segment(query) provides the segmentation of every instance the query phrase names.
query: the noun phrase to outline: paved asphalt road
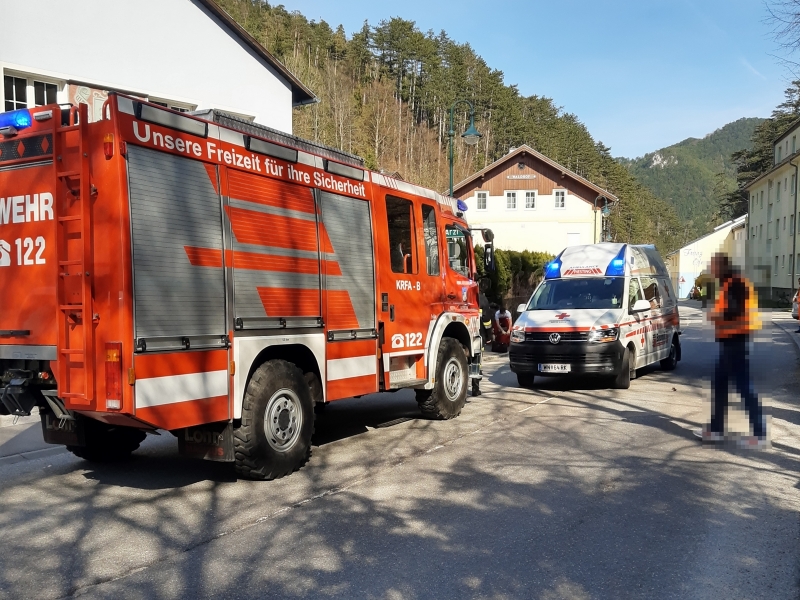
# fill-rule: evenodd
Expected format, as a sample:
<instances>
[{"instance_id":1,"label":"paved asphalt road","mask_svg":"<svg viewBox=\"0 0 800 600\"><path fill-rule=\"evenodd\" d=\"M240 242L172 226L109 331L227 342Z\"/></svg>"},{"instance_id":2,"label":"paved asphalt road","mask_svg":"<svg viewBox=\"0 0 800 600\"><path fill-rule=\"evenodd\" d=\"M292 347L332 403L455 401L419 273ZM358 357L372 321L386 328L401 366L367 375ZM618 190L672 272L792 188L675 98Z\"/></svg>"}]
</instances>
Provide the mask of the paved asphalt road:
<instances>
[{"instance_id":1,"label":"paved asphalt road","mask_svg":"<svg viewBox=\"0 0 800 600\"><path fill-rule=\"evenodd\" d=\"M542 598L743 598L800 599L800 451L799 352L784 313L766 325L754 358L757 385L771 409L772 450L764 452L703 448L690 434L708 415L709 382L715 350L698 310L684 306L684 360L672 374L655 369L641 374L627 391L609 391L587 381L571 387L544 380L533 390L520 390L502 357L488 365L483 396L468 403L460 418L445 423L420 420L410 392L338 402L318 418L313 460L299 472L276 482L237 481L228 466L179 458L173 436L150 437L132 461L119 466L93 466L67 454L0 463L0 598L201 598ZM746 426L741 414L733 413L730 427L741 431Z\"/></svg>"}]
</instances>

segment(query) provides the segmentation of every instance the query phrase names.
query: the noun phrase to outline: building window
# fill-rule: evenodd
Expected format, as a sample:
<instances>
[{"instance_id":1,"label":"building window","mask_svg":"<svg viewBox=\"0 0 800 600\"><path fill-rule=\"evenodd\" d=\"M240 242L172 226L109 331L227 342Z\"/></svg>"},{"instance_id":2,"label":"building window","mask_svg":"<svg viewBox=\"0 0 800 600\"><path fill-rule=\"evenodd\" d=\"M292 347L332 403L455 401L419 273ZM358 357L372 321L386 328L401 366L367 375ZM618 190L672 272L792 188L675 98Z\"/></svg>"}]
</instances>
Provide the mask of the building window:
<instances>
[{"instance_id":1,"label":"building window","mask_svg":"<svg viewBox=\"0 0 800 600\"><path fill-rule=\"evenodd\" d=\"M554 192L555 204L555 208L560 209L565 208L565 197L566 193L565 190L557 190Z\"/></svg>"},{"instance_id":2,"label":"building window","mask_svg":"<svg viewBox=\"0 0 800 600\"><path fill-rule=\"evenodd\" d=\"M779 239L779 233L780 219L777 219L775 222L775 234L774 238L777 239Z\"/></svg>"},{"instance_id":3,"label":"building window","mask_svg":"<svg viewBox=\"0 0 800 600\"><path fill-rule=\"evenodd\" d=\"M791 180L791 187L790 194L793 195L796 193L796 177L793 173Z\"/></svg>"},{"instance_id":4,"label":"building window","mask_svg":"<svg viewBox=\"0 0 800 600\"><path fill-rule=\"evenodd\" d=\"M777 275L778 271L778 258L780 258L776 255L774 258L774 274Z\"/></svg>"},{"instance_id":5,"label":"building window","mask_svg":"<svg viewBox=\"0 0 800 600\"><path fill-rule=\"evenodd\" d=\"M767 218L768 222L771 222L772 220L772 212L773 206L771 202L768 206L768 213Z\"/></svg>"},{"instance_id":6,"label":"building window","mask_svg":"<svg viewBox=\"0 0 800 600\"><path fill-rule=\"evenodd\" d=\"M759 226L759 231L758 236L760 240L762 238L763 228L763 224L762 224L760 225Z\"/></svg>"},{"instance_id":7,"label":"building window","mask_svg":"<svg viewBox=\"0 0 800 600\"><path fill-rule=\"evenodd\" d=\"M781 194L781 189L779 181L778 184L776 187L776 202L780 202Z\"/></svg>"},{"instance_id":8,"label":"building window","mask_svg":"<svg viewBox=\"0 0 800 600\"><path fill-rule=\"evenodd\" d=\"M789 231L790 235L794 235L794 215L791 215L789 221Z\"/></svg>"},{"instance_id":9,"label":"building window","mask_svg":"<svg viewBox=\"0 0 800 600\"><path fill-rule=\"evenodd\" d=\"M782 227L784 231L786 228L786 217L783 217L783 227Z\"/></svg>"},{"instance_id":10,"label":"building window","mask_svg":"<svg viewBox=\"0 0 800 600\"><path fill-rule=\"evenodd\" d=\"M760 195L760 208L763 209L763 201L764 197L763 190L762 190L759 195Z\"/></svg>"},{"instance_id":11,"label":"building window","mask_svg":"<svg viewBox=\"0 0 800 600\"><path fill-rule=\"evenodd\" d=\"M536 191L526 191L525 194L525 209L536 209Z\"/></svg>"},{"instance_id":12,"label":"building window","mask_svg":"<svg viewBox=\"0 0 800 600\"><path fill-rule=\"evenodd\" d=\"M785 268L785 255L782 255L781 260L781 268Z\"/></svg>"},{"instance_id":13,"label":"building window","mask_svg":"<svg viewBox=\"0 0 800 600\"><path fill-rule=\"evenodd\" d=\"M58 86L56 84L37 81L33 81L34 91L34 100L35 106L43 106L56 103L57 99Z\"/></svg>"},{"instance_id":14,"label":"building window","mask_svg":"<svg viewBox=\"0 0 800 600\"><path fill-rule=\"evenodd\" d=\"M792 153L794 154L796 151L796 135L792 137Z\"/></svg>"},{"instance_id":15,"label":"building window","mask_svg":"<svg viewBox=\"0 0 800 600\"><path fill-rule=\"evenodd\" d=\"M506 201L507 209L512 210L517 209L516 198L516 192L506 192Z\"/></svg>"},{"instance_id":16,"label":"building window","mask_svg":"<svg viewBox=\"0 0 800 600\"><path fill-rule=\"evenodd\" d=\"M476 192L477 204L477 210L487 210L487 204L488 192Z\"/></svg>"},{"instance_id":17,"label":"building window","mask_svg":"<svg viewBox=\"0 0 800 600\"><path fill-rule=\"evenodd\" d=\"M781 160L781 156L782 150L780 146L778 146L777 149L776 163L779 163Z\"/></svg>"},{"instance_id":18,"label":"building window","mask_svg":"<svg viewBox=\"0 0 800 600\"><path fill-rule=\"evenodd\" d=\"M4 80L5 111L11 111L24 108L27 108L27 79L5 75Z\"/></svg>"}]
</instances>

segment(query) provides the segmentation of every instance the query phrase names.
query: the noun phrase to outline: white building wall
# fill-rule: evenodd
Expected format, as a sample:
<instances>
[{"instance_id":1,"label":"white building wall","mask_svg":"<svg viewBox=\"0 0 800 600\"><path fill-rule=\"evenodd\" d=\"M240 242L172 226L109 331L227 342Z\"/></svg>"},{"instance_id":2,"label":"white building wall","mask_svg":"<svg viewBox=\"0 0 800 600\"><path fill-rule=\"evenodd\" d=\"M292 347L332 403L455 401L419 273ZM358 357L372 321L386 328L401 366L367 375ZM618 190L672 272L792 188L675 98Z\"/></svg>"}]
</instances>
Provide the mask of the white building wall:
<instances>
[{"instance_id":1,"label":"white building wall","mask_svg":"<svg viewBox=\"0 0 800 600\"><path fill-rule=\"evenodd\" d=\"M534 209L526 208L526 190L508 190L517 192L516 209L508 209L506 196L488 196L486 210L477 209L477 193L463 200L469 206L465 216L472 227L486 227L492 229L495 235L495 247L506 250L521 251L525 250L547 252L555 255L569 245L589 244L599 241L602 219L600 211L595 214L592 204L566 192L564 208L555 208L555 195L537 195ZM597 238L593 232L596 226Z\"/></svg>"},{"instance_id":2,"label":"white building wall","mask_svg":"<svg viewBox=\"0 0 800 600\"><path fill-rule=\"evenodd\" d=\"M200 109L215 108L254 118L257 122L288 133L292 132L292 96L290 86L265 62L224 28L200 5L190 0L74 0L67 3L60 0L0 0L0 12L3 22L0 67L4 74L33 73L63 81L74 80L92 84L96 87L120 89L195 105Z\"/></svg>"}]
</instances>

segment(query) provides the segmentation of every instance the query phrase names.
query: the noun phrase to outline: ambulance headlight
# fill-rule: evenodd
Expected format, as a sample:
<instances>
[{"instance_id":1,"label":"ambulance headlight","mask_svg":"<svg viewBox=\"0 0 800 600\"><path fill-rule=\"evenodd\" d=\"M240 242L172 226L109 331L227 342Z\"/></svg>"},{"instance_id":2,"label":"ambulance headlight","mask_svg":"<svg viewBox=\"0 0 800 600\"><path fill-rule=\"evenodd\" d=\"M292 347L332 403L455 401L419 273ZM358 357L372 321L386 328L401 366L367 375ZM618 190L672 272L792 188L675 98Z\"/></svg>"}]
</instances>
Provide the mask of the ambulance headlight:
<instances>
[{"instance_id":1,"label":"ambulance headlight","mask_svg":"<svg viewBox=\"0 0 800 600\"><path fill-rule=\"evenodd\" d=\"M525 340L525 334L524 330L519 329L517 330L513 330L511 333L511 341L514 342L524 342Z\"/></svg>"},{"instance_id":2,"label":"ambulance headlight","mask_svg":"<svg viewBox=\"0 0 800 600\"><path fill-rule=\"evenodd\" d=\"M590 331L588 337L588 341L592 343L602 343L613 342L617 340L619 335L619 330L618 326L613 328L603 329Z\"/></svg>"}]
</instances>

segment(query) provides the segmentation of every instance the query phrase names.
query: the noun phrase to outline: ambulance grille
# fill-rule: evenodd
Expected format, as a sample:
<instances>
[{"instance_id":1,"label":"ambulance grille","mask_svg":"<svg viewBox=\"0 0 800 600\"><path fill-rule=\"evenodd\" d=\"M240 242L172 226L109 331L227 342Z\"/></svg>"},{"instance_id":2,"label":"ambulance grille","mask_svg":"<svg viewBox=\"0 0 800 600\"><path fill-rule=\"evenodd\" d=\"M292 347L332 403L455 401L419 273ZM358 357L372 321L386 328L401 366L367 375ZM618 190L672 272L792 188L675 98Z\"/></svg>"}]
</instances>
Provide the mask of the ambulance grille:
<instances>
[{"instance_id":1,"label":"ambulance grille","mask_svg":"<svg viewBox=\"0 0 800 600\"><path fill-rule=\"evenodd\" d=\"M525 341L538 342L550 342L550 335L553 333L557 333L561 336L559 343L564 342L578 342L587 341L588 337L588 332L571 332L549 331L544 332L527 332L525 336Z\"/></svg>"}]
</instances>

